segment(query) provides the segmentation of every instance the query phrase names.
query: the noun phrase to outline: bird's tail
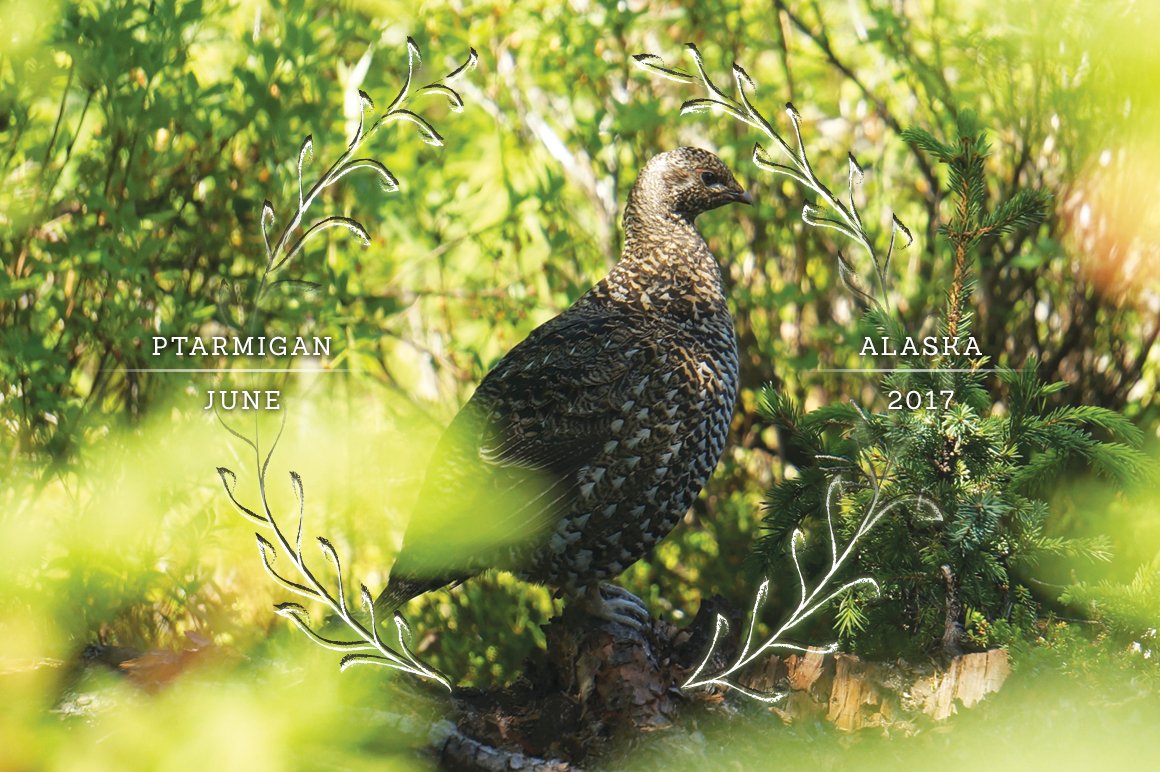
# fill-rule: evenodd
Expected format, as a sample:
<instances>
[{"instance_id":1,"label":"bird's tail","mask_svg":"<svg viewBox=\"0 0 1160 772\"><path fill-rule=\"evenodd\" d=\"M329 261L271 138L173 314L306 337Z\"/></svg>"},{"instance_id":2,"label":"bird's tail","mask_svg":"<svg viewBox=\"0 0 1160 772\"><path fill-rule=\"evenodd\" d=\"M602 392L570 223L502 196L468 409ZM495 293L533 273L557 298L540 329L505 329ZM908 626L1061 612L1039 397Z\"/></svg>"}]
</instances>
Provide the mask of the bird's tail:
<instances>
[{"instance_id":1,"label":"bird's tail","mask_svg":"<svg viewBox=\"0 0 1160 772\"><path fill-rule=\"evenodd\" d=\"M416 577L392 572L388 585L374 602L375 615L378 620L390 619L394 612L411 599L427 592L463 580L459 577Z\"/></svg>"}]
</instances>

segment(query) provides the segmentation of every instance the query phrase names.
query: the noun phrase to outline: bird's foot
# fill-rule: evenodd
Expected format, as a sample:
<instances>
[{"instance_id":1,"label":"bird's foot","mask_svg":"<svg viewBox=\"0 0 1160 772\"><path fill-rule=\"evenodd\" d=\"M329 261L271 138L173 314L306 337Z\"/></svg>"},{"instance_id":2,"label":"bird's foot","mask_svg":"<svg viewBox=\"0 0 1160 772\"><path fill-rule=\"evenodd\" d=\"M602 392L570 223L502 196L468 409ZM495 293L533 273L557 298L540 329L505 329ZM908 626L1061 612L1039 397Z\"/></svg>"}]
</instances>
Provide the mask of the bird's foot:
<instances>
[{"instance_id":1,"label":"bird's foot","mask_svg":"<svg viewBox=\"0 0 1160 772\"><path fill-rule=\"evenodd\" d=\"M584 597L583 606L588 613L598 618L623 625L638 632L645 632L650 622L650 615L642 600L623 588L607 582L602 582L590 588Z\"/></svg>"}]
</instances>

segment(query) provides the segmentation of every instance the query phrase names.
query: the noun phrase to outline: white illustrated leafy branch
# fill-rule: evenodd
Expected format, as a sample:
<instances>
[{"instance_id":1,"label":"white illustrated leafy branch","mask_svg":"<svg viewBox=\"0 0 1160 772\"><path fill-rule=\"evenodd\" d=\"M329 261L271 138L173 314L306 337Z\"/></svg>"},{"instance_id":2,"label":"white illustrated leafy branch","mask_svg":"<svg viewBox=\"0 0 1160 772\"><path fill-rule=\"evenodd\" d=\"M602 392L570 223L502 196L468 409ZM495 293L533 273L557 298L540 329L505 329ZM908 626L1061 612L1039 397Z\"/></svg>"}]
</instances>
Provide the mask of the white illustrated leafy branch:
<instances>
[{"instance_id":1,"label":"white illustrated leafy branch","mask_svg":"<svg viewBox=\"0 0 1160 772\"><path fill-rule=\"evenodd\" d=\"M760 701L772 703L785 697L785 692L762 693L741 685L736 677L740 671L771 650L806 651L810 648L828 653L836 651L836 642L821 646L805 646L785 641L787 634L830 602L858 586L869 586L877 595L881 591L878 582L869 576L846 581L834 588L834 582L862 539L884 517L901 506L908 505L928 511L934 520L943 520L943 515L933 501L921 495L908 495L885 500L880 479L889 475L889 461L880 478L872 463L852 466L848 459L819 454L819 461L838 462L855 470L866 478L871 495L863 510L861 519L847 543L840 549L834 526L835 514L848 488L863 486L835 473L826 490L825 510L830 549L829 568L813 587L808 584L799 561L798 548L806 540L803 531L795 528L790 541L790 554L800 586L800 600L782 624L759 645L754 642L762 610L768 598L769 578L763 580L755 596L741 650L729 666L717 673L706 674L706 670L729 626L725 617L718 613L713 637L701 662L681 687L687 689L716 686L734 690Z\"/></svg>"},{"instance_id":2,"label":"white illustrated leafy branch","mask_svg":"<svg viewBox=\"0 0 1160 772\"><path fill-rule=\"evenodd\" d=\"M319 549L334 570L336 592L332 593L309 568L303 555L303 543L305 503L302 479L295 471L288 474L298 506L297 532L293 545L279 525L269 506L266 491L269 464L285 424L284 418L277 435L263 459L257 422L252 440L222 421L223 426L252 449L258 474L260 513L242 504L236 497L237 475L225 466L216 469L230 500L242 515L273 534L273 541L258 533L254 533L263 565L270 577L285 590L322 604L356 636L356 640L340 640L324 636L312 628L306 608L294 601L275 605L278 614L288 619L319 646L344 653L340 663L341 670L360 664L380 665L438 682L451 691L451 684L443 674L421 662L410 648L411 632L403 617L396 612L394 618L397 634L397 652L380 638L372 596L365 584L360 584L359 600L370 616L366 626L356 617L347 597L340 559L332 543L324 537L316 537ZM302 581L289 578L274 567L280 551L286 556Z\"/></svg>"},{"instance_id":3,"label":"white illustrated leafy branch","mask_svg":"<svg viewBox=\"0 0 1160 772\"><path fill-rule=\"evenodd\" d=\"M864 180L863 168L852 153L848 153L848 198L843 202L816 174L809 160L801 132L801 116L792 103L786 103L785 108L793 127L796 149L785 140L773 125L753 104L747 91L756 91L755 82L740 64L734 63L732 73L739 98L735 99L718 87L709 76L698 48L690 42L686 47L697 69L696 75L666 66L659 56L647 53L636 54L633 58L639 66L648 71L681 83L701 83L710 96L685 101L681 108L681 115L710 111L722 112L759 131L771 141L786 163L776 162L760 142L754 144L752 160L760 169L788 177L819 196L829 210L808 203L803 207L802 218L807 225L836 230L862 247L871 259L883 301L887 300L887 275L895 248L905 248L913 242L911 232L897 217L892 215L891 234L886 252L881 256L865 226L855 201L855 187ZM837 254L840 275L845 286L862 301L873 306L882 305L862 287L854 267L839 250Z\"/></svg>"},{"instance_id":4,"label":"white illustrated leafy branch","mask_svg":"<svg viewBox=\"0 0 1160 772\"><path fill-rule=\"evenodd\" d=\"M370 244L370 237L365 227L358 221L350 217L331 215L311 224L292 244L291 237L301 225L307 211L321 192L352 172L366 170L378 176L381 189L388 193L398 191L399 182L395 175L381 162L372 158L355 158L356 153L380 128L398 121L410 123L417 127L421 140L430 145L443 146L443 137L429 121L405 106L414 94L423 95L439 94L447 98L452 111L461 112L464 107L463 99L451 85L475 68L478 61L478 53L472 48L463 64L436 81L417 89L412 88L416 70L421 61L420 49L412 38L407 38L408 64L406 78L398 93L383 113L367 124L367 113L374 110L373 100L362 90L358 91L360 110L357 128L346 149L308 189L304 181L304 168L313 158L313 136L307 135L299 148L297 167L298 197L294 212L275 239L271 242L271 232L275 219L275 208L268 199L263 203L261 220L266 258L265 269L253 302L255 313L263 296L270 286L287 282L316 289L313 283L293 280L270 281L272 275L294 258L314 236L332 227L345 228L366 246Z\"/></svg>"}]
</instances>

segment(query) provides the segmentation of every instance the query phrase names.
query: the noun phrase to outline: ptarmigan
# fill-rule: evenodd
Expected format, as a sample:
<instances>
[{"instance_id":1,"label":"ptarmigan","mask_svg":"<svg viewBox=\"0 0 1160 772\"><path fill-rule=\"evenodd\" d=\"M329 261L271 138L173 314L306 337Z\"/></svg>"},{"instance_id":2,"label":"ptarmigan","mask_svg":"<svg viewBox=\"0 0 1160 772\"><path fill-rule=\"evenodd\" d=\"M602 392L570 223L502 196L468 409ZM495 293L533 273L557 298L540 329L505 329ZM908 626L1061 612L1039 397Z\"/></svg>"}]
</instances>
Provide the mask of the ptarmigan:
<instances>
[{"instance_id":1,"label":"ptarmigan","mask_svg":"<svg viewBox=\"0 0 1160 772\"><path fill-rule=\"evenodd\" d=\"M594 615L640 627L640 602L602 580L617 575L660 542L686 513L717 463L725 444L737 392L739 352L719 265L693 223L697 215L732 202L753 203L716 154L686 146L657 155L646 164L629 195L624 217L625 242L621 259L606 276L565 311L533 331L492 369L454 420L438 446L388 586L375 603L379 611L389 611L421 593L466 579L490 568L510 569L523 579L553 587L560 596L581 596Z\"/></svg>"}]
</instances>

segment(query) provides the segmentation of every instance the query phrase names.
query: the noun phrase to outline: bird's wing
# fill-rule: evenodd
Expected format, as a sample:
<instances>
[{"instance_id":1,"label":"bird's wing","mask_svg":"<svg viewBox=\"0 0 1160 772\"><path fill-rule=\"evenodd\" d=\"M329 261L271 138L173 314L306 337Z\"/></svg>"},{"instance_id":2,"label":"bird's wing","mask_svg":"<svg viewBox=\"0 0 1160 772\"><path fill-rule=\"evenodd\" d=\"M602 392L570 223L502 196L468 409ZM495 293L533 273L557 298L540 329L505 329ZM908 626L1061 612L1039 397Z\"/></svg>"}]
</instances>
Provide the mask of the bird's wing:
<instances>
[{"instance_id":1,"label":"bird's wing","mask_svg":"<svg viewBox=\"0 0 1160 772\"><path fill-rule=\"evenodd\" d=\"M496 566L494 551L517 542L545 535L569 507L577 493L581 472L601 451L631 392L632 373L640 371L657 352L643 329L640 317L624 315L561 316L540 327L495 366L451 425L438 447L399 559L406 566L422 552L445 552L451 562L462 559L452 543L462 535L475 563Z\"/></svg>"},{"instance_id":2,"label":"bird's wing","mask_svg":"<svg viewBox=\"0 0 1160 772\"><path fill-rule=\"evenodd\" d=\"M488 412L478 446L480 460L500 466L510 466L567 476L582 468L607 440L610 428L626 398L631 373L641 370L650 353L640 345L640 318L604 315L594 318L562 319L562 323L545 325L509 353L489 374L470 401Z\"/></svg>"}]
</instances>

